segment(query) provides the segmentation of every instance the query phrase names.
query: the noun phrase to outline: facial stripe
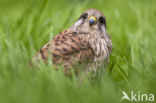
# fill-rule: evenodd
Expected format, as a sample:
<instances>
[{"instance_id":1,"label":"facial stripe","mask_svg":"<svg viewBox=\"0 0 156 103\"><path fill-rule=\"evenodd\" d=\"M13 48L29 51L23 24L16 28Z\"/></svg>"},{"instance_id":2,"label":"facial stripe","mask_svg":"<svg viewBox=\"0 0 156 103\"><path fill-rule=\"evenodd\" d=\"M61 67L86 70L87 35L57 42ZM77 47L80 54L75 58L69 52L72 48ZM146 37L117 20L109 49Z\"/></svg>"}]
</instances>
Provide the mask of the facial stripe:
<instances>
[{"instance_id":1,"label":"facial stripe","mask_svg":"<svg viewBox=\"0 0 156 103\"><path fill-rule=\"evenodd\" d=\"M100 22L98 25L98 29L101 31L102 31Z\"/></svg>"}]
</instances>

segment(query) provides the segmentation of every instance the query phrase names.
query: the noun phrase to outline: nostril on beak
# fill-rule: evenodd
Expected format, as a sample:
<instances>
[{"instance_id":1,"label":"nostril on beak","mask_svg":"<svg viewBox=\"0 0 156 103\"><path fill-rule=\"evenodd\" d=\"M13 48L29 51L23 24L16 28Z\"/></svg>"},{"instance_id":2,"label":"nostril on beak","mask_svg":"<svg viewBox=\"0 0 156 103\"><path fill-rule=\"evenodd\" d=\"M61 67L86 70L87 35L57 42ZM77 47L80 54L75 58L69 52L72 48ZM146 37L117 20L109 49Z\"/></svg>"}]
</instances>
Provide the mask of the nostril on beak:
<instances>
[{"instance_id":1,"label":"nostril on beak","mask_svg":"<svg viewBox=\"0 0 156 103\"><path fill-rule=\"evenodd\" d=\"M96 22L95 21L93 18L89 20L89 24L92 25Z\"/></svg>"},{"instance_id":2,"label":"nostril on beak","mask_svg":"<svg viewBox=\"0 0 156 103\"><path fill-rule=\"evenodd\" d=\"M92 25L96 23L96 17L92 16L90 16L89 19L89 24Z\"/></svg>"}]
</instances>

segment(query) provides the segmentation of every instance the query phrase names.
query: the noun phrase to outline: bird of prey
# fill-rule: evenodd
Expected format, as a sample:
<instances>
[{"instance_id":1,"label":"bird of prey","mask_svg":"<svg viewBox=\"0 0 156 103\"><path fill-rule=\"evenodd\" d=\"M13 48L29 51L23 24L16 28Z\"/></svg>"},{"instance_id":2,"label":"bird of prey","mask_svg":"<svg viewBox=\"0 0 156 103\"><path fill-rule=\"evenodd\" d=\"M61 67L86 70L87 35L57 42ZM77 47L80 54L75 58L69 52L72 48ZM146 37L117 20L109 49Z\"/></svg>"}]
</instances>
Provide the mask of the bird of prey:
<instances>
[{"instance_id":1,"label":"bird of prey","mask_svg":"<svg viewBox=\"0 0 156 103\"><path fill-rule=\"evenodd\" d=\"M80 69L84 72L87 73L90 71L98 71L98 67L100 67L102 63L108 64L109 60L109 56L112 50L112 44L111 40L110 35L107 34L106 29L106 19L103 13L95 9L91 9L84 11L75 23L68 29L57 34L51 41L46 44L41 48L33 59L32 61L39 61L40 57L42 59L44 63L47 63L47 57L51 59L53 64L57 69L58 65L63 65L63 70L65 74L70 75L71 75L71 69L75 69L74 70L77 74L79 70ZM82 67L78 69L79 66Z\"/></svg>"}]
</instances>

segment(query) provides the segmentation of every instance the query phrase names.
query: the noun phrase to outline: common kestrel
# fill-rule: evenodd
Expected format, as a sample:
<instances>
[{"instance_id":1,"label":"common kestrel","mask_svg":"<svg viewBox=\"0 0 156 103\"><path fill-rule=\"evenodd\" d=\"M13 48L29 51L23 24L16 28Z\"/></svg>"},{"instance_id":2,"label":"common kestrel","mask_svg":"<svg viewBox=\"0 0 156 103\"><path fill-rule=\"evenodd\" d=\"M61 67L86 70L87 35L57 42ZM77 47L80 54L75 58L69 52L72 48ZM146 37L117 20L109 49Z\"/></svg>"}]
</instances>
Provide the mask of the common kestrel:
<instances>
[{"instance_id":1,"label":"common kestrel","mask_svg":"<svg viewBox=\"0 0 156 103\"><path fill-rule=\"evenodd\" d=\"M63 65L64 69L63 70L65 74L71 74L71 69L72 67L77 74L79 70L80 69L84 72L88 73L90 71L98 71L98 67L100 67L102 63L108 64L109 60L109 56L112 50L112 44L110 36L107 34L106 29L106 19L102 12L99 11L95 9L91 9L84 11L77 21L68 29L60 33L53 38L53 40L44 45L38 52L32 61L39 61L40 57L42 59L45 64L50 56L53 64L58 70L57 65ZM80 66L81 68L77 68Z\"/></svg>"}]
</instances>

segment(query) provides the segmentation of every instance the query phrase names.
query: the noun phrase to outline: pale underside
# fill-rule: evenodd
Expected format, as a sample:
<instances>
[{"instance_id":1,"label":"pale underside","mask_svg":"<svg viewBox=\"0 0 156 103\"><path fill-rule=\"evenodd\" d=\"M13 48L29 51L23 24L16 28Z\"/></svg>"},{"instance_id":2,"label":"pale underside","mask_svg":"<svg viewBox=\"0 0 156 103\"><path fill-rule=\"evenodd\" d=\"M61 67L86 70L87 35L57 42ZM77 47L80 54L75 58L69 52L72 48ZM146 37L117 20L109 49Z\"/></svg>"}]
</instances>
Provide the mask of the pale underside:
<instances>
[{"instance_id":1,"label":"pale underside","mask_svg":"<svg viewBox=\"0 0 156 103\"><path fill-rule=\"evenodd\" d=\"M106 34L106 36L102 37L97 36L96 32L88 33L90 32L74 32L71 28L57 35L54 39L43 46L37 54L35 58L35 62L36 60L37 62L40 57L46 64L46 61L48 57L52 57L52 61L55 66L62 64L64 67L64 71L66 74L70 74L71 73L70 68L74 68L75 71L79 71L76 65L81 66L81 70L85 72L83 73L88 73L91 71L97 72L102 63L104 67L105 68L109 61L109 54L111 53L112 49L112 43L109 35ZM51 55L53 56L48 56ZM82 66L79 65L84 65Z\"/></svg>"}]
</instances>

